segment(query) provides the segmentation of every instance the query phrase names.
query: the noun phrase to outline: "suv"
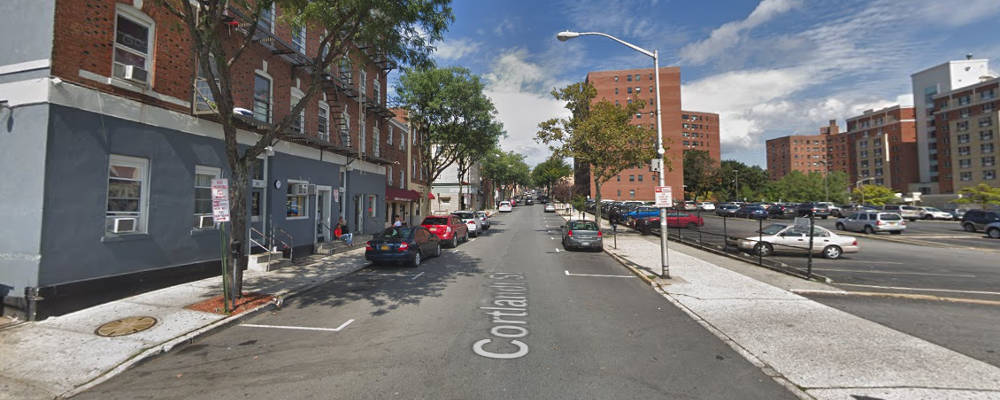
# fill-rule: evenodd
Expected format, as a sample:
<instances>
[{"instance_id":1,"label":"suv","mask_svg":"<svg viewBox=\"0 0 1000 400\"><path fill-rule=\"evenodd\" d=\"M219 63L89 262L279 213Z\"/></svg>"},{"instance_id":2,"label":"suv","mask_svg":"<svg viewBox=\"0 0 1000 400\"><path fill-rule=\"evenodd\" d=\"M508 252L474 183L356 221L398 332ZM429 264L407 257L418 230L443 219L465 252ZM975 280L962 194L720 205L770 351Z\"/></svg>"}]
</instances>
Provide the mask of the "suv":
<instances>
[{"instance_id":1,"label":"suv","mask_svg":"<svg viewBox=\"0 0 1000 400\"><path fill-rule=\"evenodd\" d=\"M889 232L892 234L900 234L906 229L906 223L901 216L896 213L890 212L860 212L848 215L837 220L836 225L836 229L843 230L863 232L870 234L874 234L880 232Z\"/></svg>"},{"instance_id":2,"label":"suv","mask_svg":"<svg viewBox=\"0 0 1000 400\"><path fill-rule=\"evenodd\" d=\"M461 242L468 241L469 231L466 225L457 217L453 215L432 215L427 217L422 221L421 225L437 236L442 243L446 243L451 247L456 247Z\"/></svg>"},{"instance_id":3,"label":"suv","mask_svg":"<svg viewBox=\"0 0 1000 400\"><path fill-rule=\"evenodd\" d=\"M962 217L961 225L966 232L975 232L981 230L985 230L987 225L989 225L995 222L1000 222L1000 214L994 211L978 210L968 210Z\"/></svg>"},{"instance_id":4,"label":"suv","mask_svg":"<svg viewBox=\"0 0 1000 400\"><path fill-rule=\"evenodd\" d=\"M831 216L838 217L843 217L843 213L842 209L831 202L818 202L817 204L825 205L828 209Z\"/></svg>"},{"instance_id":5,"label":"suv","mask_svg":"<svg viewBox=\"0 0 1000 400\"><path fill-rule=\"evenodd\" d=\"M830 210L824 203L807 202L799 204L796 208L796 216L803 217L807 217L811 214L826 220L830 215Z\"/></svg>"},{"instance_id":6,"label":"suv","mask_svg":"<svg viewBox=\"0 0 1000 400\"><path fill-rule=\"evenodd\" d=\"M475 212L471 211L459 211L452 214L453 216L458 218L467 225L469 235L473 237L478 237L483 230L482 224L482 220L476 216Z\"/></svg>"},{"instance_id":7,"label":"suv","mask_svg":"<svg viewBox=\"0 0 1000 400\"><path fill-rule=\"evenodd\" d=\"M934 207L929 207L923 206L921 207L917 207L922 219L928 220L935 219L952 219L953 217L951 213L938 209Z\"/></svg>"},{"instance_id":8,"label":"suv","mask_svg":"<svg viewBox=\"0 0 1000 400\"><path fill-rule=\"evenodd\" d=\"M904 219L909 219L911 222L921 218L920 211L917 207L906 205L885 205L880 208L884 211L890 212L894 212L901 215Z\"/></svg>"}]
</instances>

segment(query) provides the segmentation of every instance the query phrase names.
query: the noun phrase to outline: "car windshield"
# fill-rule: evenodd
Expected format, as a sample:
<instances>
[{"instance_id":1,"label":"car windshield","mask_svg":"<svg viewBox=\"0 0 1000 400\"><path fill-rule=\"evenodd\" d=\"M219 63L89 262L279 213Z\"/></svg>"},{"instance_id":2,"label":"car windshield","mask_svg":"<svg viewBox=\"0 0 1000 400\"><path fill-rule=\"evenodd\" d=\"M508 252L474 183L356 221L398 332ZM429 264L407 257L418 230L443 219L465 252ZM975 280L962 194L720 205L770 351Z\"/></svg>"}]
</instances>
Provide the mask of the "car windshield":
<instances>
[{"instance_id":1,"label":"car windshield","mask_svg":"<svg viewBox=\"0 0 1000 400\"><path fill-rule=\"evenodd\" d=\"M925 207L923 208L927 211L935 212L939 212L942 211L934 207Z\"/></svg>"},{"instance_id":2,"label":"car windshield","mask_svg":"<svg viewBox=\"0 0 1000 400\"><path fill-rule=\"evenodd\" d=\"M389 239L404 238L408 238L413 228L403 227L390 227L379 233L375 235L375 239Z\"/></svg>"},{"instance_id":3,"label":"car windshield","mask_svg":"<svg viewBox=\"0 0 1000 400\"><path fill-rule=\"evenodd\" d=\"M568 224L570 230L580 230L597 231L597 226L595 222L589 221L573 221Z\"/></svg>"},{"instance_id":4,"label":"car windshield","mask_svg":"<svg viewBox=\"0 0 1000 400\"><path fill-rule=\"evenodd\" d=\"M426 218L425 218L421 225L447 225L449 220L445 217L428 217Z\"/></svg>"},{"instance_id":5,"label":"car windshield","mask_svg":"<svg viewBox=\"0 0 1000 400\"><path fill-rule=\"evenodd\" d=\"M510 203L505 201L500 203L500 206L510 206Z\"/></svg>"},{"instance_id":6,"label":"car windshield","mask_svg":"<svg viewBox=\"0 0 1000 400\"><path fill-rule=\"evenodd\" d=\"M781 231L787 227L787 225L781 224L772 224L763 228L760 232L766 235L774 235Z\"/></svg>"},{"instance_id":7,"label":"car windshield","mask_svg":"<svg viewBox=\"0 0 1000 400\"><path fill-rule=\"evenodd\" d=\"M893 213L882 213L884 214L879 214L879 219L889 221L895 221L900 220L902 219L900 215Z\"/></svg>"},{"instance_id":8,"label":"car windshield","mask_svg":"<svg viewBox=\"0 0 1000 400\"><path fill-rule=\"evenodd\" d=\"M474 219L474 215L471 213L455 213L454 215L462 219Z\"/></svg>"}]
</instances>

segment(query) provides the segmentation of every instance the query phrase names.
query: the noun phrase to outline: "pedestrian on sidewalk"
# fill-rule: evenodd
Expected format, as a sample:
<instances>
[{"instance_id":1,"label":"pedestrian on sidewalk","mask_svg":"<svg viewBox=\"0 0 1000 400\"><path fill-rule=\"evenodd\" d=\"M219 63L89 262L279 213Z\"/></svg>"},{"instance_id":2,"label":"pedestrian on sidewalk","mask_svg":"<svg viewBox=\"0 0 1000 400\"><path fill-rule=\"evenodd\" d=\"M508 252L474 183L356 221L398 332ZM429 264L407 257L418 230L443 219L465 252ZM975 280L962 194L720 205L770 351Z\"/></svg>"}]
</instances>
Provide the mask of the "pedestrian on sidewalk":
<instances>
[{"instance_id":1,"label":"pedestrian on sidewalk","mask_svg":"<svg viewBox=\"0 0 1000 400\"><path fill-rule=\"evenodd\" d=\"M401 227L405 225L405 224L402 219L397 213L396 215L394 215L394 221L393 227Z\"/></svg>"},{"instance_id":2,"label":"pedestrian on sidewalk","mask_svg":"<svg viewBox=\"0 0 1000 400\"><path fill-rule=\"evenodd\" d=\"M350 246L353 242L353 236L349 229L347 224L343 217L340 217L337 224L335 234L338 229L341 235L337 238L343 241Z\"/></svg>"}]
</instances>

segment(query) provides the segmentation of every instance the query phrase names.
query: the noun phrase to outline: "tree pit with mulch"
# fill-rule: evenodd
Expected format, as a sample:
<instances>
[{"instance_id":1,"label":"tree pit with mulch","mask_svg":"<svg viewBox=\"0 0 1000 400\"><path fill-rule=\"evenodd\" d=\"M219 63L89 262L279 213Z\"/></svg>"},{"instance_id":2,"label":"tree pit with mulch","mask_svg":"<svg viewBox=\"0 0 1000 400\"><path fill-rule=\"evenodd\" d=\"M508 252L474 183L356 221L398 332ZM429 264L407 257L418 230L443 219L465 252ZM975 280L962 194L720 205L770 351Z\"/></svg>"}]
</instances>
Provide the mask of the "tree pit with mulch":
<instances>
[{"instance_id":1,"label":"tree pit with mulch","mask_svg":"<svg viewBox=\"0 0 1000 400\"><path fill-rule=\"evenodd\" d=\"M274 301L275 296L261 293L250 293L244 292L242 297L233 301L233 309L228 315L237 315ZM183 308L192 310L226 315L223 296L219 296L186 306Z\"/></svg>"}]
</instances>

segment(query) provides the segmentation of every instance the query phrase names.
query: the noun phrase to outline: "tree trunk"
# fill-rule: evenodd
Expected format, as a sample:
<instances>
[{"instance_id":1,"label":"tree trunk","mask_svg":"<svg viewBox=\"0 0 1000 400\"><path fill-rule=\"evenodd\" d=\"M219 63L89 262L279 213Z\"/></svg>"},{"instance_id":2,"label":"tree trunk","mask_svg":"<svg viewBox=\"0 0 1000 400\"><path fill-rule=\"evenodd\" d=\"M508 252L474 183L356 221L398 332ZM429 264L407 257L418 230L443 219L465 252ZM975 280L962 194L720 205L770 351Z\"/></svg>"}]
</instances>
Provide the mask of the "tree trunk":
<instances>
[{"instance_id":1,"label":"tree trunk","mask_svg":"<svg viewBox=\"0 0 1000 400\"><path fill-rule=\"evenodd\" d=\"M464 174L463 169L463 164L462 160L458 160L457 171L457 179L459 187L458 196L459 210L465 210L463 191L463 182L462 178Z\"/></svg>"},{"instance_id":2,"label":"tree trunk","mask_svg":"<svg viewBox=\"0 0 1000 400\"><path fill-rule=\"evenodd\" d=\"M230 204L231 212L230 225L231 229L229 247L233 281L231 287L227 288L232 299L241 298L243 282L243 272L247 265L247 256L246 252L248 215L246 203L248 198L248 163L237 159L229 159L232 173L232 179L230 179Z\"/></svg>"},{"instance_id":3,"label":"tree trunk","mask_svg":"<svg viewBox=\"0 0 1000 400\"><path fill-rule=\"evenodd\" d=\"M596 204L595 211L595 220L599 229L600 229L602 208L601 205L601 184L599 179L595 179L596 199L595 206Z\"/></svg>"}]
</instances>

